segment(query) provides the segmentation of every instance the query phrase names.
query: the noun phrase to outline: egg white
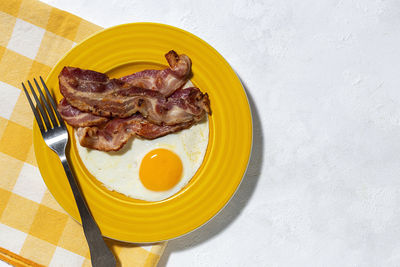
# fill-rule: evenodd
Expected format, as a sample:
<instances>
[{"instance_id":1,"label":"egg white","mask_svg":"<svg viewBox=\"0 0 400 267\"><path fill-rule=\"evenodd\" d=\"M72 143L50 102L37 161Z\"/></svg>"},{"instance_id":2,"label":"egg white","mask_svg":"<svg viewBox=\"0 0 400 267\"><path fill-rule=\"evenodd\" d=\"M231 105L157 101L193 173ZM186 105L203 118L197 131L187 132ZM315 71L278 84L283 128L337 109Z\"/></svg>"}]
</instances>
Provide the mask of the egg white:
<instances>
[{"instance_id":1,"label":"egg white","mask_svg":"<svg viewBox=\"0 0 400 267\"><path fill-rule=\"evenodd\" d=\"M115 152L107 152L90 149L81 146L78 141L76 143L80 157L87 170L109 190L114 190L129 197L149 201L159 201L170 197L180 191L191 179L195 174L201 165L207 149L209 133L208 119L207 119L185 130L152 140L133 138L119 151ZM171 150L179 156L182 162L183 168L181 180L172 188L166 191L153 191L144 187L139 178L139 170L142 158L149 152L158 148L163 148Z\"/></svg>"}]
</instances>

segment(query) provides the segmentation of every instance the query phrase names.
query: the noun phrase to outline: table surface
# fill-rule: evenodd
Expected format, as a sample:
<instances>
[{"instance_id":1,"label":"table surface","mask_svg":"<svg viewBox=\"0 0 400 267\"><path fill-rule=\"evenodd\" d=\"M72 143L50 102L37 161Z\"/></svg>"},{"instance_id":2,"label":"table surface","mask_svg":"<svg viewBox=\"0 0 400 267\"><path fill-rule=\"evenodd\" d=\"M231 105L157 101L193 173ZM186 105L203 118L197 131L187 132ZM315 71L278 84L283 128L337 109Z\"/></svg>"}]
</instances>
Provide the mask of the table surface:
<instances>
[{"instance_id":1,"label":"table surface","mask_svg":"<svg viewBox=\"0 0 400 267\"><path fill-rule=\"evenodd\" d=\"M398 266L400 259L400 248L398 244L400 237L400 165L397 157L400 153L400 90L400 2L395 0L379 1L362 0L292 1L163 1L113 0L104 2L84 0L43 0L51 5L63 9L104 27L130 22L148 21L165 23L185 29L205 40L223 55L239 75L247 90L254 120L254 145L249 168L241 186L229 205L207 225L188 235L170 242L158 266Z\"/></svg>"}]
</instances>

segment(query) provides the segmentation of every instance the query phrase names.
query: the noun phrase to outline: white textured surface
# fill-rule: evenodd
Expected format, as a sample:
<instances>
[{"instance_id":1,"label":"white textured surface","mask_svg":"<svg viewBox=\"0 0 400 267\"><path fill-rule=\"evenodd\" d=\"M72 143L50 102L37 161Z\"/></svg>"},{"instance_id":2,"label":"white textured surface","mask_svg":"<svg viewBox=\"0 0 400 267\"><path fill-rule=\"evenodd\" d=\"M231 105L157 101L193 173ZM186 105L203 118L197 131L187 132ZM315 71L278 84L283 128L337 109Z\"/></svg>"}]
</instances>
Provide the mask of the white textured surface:
<instances>
[{"instance_id":1,"label":"white textured surface","mask_svg":"<svg viewBox=\"0 0 400 267\"><path fill-rule=\"evenodd\" d=\"M254 151L248 172L239 190L229 205L211 222L199 230L182 238L171 241L159 266L398 266L400 262L400 70L400 2L395 0L311 1L149 1L114 0L99 2L86 0L44 0L54 6L64 9L105 27L127 22L147 21L162 22L183 28L199 36L215 47L232 65L247 88L254 115Z\"/></svg>"}]
</instances>

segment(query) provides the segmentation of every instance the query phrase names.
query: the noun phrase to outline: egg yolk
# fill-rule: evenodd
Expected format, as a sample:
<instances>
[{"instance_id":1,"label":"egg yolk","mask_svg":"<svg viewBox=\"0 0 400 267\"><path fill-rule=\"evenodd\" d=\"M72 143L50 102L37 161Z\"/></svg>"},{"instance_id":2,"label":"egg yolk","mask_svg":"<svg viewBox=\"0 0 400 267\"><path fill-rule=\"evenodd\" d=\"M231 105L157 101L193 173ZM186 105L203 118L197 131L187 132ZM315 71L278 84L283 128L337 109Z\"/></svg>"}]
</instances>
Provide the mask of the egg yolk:
<instances>
[{"instance_id":1,"label":"egg yolk","mask_svg":"<svg viewBox=\"0 0 400 267\"><path fill-rule=\"evenodd\" d=\"M146 188L155 191L164 191L173 188L180 180L182 175L182 171L183 167L182 162L178 155L171 151L166 149L155 149L146 154L142 160L139 171L139 176L142 183Z\"/></svg>"}]
</instances>

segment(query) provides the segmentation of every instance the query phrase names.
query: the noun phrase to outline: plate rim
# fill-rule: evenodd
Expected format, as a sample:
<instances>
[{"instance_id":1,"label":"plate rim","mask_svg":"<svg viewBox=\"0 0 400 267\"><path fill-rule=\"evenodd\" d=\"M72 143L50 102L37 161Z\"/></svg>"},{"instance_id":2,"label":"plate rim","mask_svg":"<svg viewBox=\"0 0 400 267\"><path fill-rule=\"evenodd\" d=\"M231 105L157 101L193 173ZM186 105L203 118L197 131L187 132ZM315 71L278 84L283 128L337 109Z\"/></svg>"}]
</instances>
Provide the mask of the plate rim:
<instances>
[{"instance_id":1,"label":"plate rim","mask_svg":"<svg viewBox=\"0 0 400 267\"><path fill-rule=\"evenodd\" d=\"M253 151L254 129L252 109L249 100L248 93L236 71L232 67L223 55L207 42L196 35L183 29L168 24L153 22L134 22L130 23L125 23L102 29L90 35L82 40L64 54L53 66L51 70L46 77L46 85L51 77L55 75L56 68L68 55L72 50L80 46L88 40L104 32L112 30L116 28L124 27L133 25L137 26L144 25L150 25L158 27L164 27L180 32L193 38L205 45L219 55L234 73L240 84L245 97L245 100L249 110L249 123L250 137L248 141L249 145L246 158L246 166L241 175L240 180L234 191L219 210L208 219L196 227L182 234L166 239L162 239L154 241L143 241L137 242L118 239L102 234L104 236L110 239L118 241L140 244L149 244L176 239L180 237L185 236L206 225L222 211L234 197L242 183L246 175L249 166ZM49 192L61 207L69 216L80 224L82 223L73 217L70 212L68 212L54 195L52 191L47 187L47 183L44 181ZM33 140L35 155L37 159L36 152L39 146L35 140L37 137L42 138L37 129L33 131ZM38 163L38 167L43 179L42 168L39 167L39 161ZM35 120L34 120L33 129L38 128Z\"/></svg>"}]
</instances>

